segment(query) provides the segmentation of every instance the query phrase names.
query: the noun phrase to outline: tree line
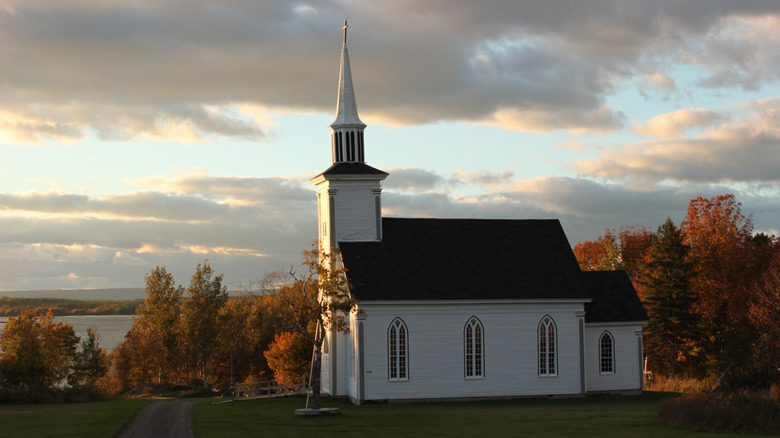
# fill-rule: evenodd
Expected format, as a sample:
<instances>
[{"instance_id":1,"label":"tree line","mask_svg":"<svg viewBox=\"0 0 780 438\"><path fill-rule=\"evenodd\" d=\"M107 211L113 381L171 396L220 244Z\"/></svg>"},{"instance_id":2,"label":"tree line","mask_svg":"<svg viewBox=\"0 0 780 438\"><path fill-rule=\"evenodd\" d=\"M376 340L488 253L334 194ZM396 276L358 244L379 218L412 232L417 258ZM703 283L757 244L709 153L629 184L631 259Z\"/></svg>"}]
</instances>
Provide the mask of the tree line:
<instances>
[{"instance_id":1,"label":"tree line","mask_svg":"<svg viewBox=\"0 0 780 438\"><path fill-rule=\"evenodd\" d=\"M597 239L580 243L573 248L582 270L600 270L623 269L628 273L648 313L649 320L644 329L644 346L649 370L659 375L701 378L722 378L723 383L736 387L764 387L780 382L780 243L776 237L754 232L751 218L741 213L741 206L731 194L715 196L709 199L698 197L690 201L686 216L679 228L670 218L654 232L639 227L625 227L618 231L608 229Z\"/></svg>"},{"instance_id":2,"label":"tree line","mask_svg":"<svg viewBox=\"0 0 780 438\"><path fill-rule=\"evenodd\" d=\"M0 300L0 316L16 316L32 307L38 313L44 313L51 311L55 316L74 315L131 315L143 300L85 300L54 298L42 298L12 297L2 296Z\"/></svg>"},{"instance_id":3,"label":"tree line","mask_svg":"<svg viewBox=\"0 0 780 438\"><path fill-rule=\"evenodd\" d=\"M308 376L312 353L311 343L303 333L314 332L315 311L308 303L317 301L317 279L309 277L299 282L289 276L297 273L297 269L269 274L261 281L249 286L241 295L229 296L223 282L223 275L216 275L206 260L197 266L188 286L176 285L172 276L164 267L157 267L146 276L146 298L136 311L131 329L111 355L112 365L106 379L107 384L116 388L129 388L142 385L181 386L228 390L237 383ZM303 330L292 330L299 325Z\"/></svg>"},{"instance_id":4,"label":"tree line","mask_svg":"<svg viewBox=\"0 0 780 438\"><path fill-rule=\"evenodd\" d=\"M99 333L92 327L82 344L69 323L54 321L53 311L42 313L30 308L15 317L10 317L0 339L0 401L36 401L71 400L74 393L86 397L109 396L139 386L202 388L226 392L236 383L266 380L281 380L309 375L312 358L312 344L321 347L325 328L344 329L346 321L336 313L348 313L355 303L348 296L348 286L338 268L331 270L322 262L329 257L315 247L305 252L302 268L270 273L238 295L229 296L221 275L216 275L207 260L197 266L188 286L178 285L165 267L158 266L145 276L145 298L134 312L132 326L121 343L111 353L99 347ZM322 300L319 289L325 290L331 299Z\"/></svg>"}]
</instances>

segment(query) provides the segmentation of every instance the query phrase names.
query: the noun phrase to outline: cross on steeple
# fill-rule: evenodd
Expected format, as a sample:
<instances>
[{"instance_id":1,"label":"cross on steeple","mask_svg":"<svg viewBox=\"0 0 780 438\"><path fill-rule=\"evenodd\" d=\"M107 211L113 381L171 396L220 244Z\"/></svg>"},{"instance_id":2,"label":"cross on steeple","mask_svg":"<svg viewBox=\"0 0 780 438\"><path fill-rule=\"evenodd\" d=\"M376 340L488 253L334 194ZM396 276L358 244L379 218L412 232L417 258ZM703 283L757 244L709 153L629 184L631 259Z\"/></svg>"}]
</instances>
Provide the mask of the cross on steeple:
<instances>
[{"instance_id":1,"label":"cross on steeple","mask_svg":"<svg viewBox=\"0 0 780 438\"><path fill-rule=\"evenodd\" d=\"M347 37L347 29L348 27L347 20L345 20L343 28L344 34L344 43L346 43Z\"/></svg>"}]
</instances>

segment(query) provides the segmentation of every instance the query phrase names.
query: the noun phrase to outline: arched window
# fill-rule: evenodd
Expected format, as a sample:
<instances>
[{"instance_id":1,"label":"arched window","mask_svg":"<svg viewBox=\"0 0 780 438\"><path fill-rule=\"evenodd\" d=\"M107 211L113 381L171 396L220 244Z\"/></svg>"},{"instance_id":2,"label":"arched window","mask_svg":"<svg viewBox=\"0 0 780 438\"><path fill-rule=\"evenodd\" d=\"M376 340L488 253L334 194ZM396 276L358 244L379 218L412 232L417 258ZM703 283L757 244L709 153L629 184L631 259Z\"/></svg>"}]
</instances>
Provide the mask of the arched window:
<instances>
[{"instance_id":1,"label":"arched window","mask_svg":"<svg viewBox=\"0 0 780 438\"><path fill-rule=\"evenodd\" d=\"M356 369L355 362L355 329L354 327L349 330L349 341L347 346L348 350L349 372L349 377L353 379L355 378L355 367Z\"/></svg>"},{"instance_id":2,"label":"arched window","mask_svg":"<svg viewBox=\"0 0 780 438\"><path fill-rule=\"evenodd\" d=\"M539 356L539 375L556 375L557 371L556 360L556 329L554 321L550 316L546 315L539 324L538 332Z\"/></svg>"},{"instance_id":3,"label":"arched window","mask_svg":"<svg viewBox=\"0 0 780 438\"><path fill-rule=\"evenodd\" d=\"M388 369L389 371L388 376L390 380L403 380L408 379L408 330L403 320L399 318L395 318L391 323L388 332L388 346L389 350L388 355L389 364Z\"/></svg>"},{"instance_id":4,"label":"arched window","mask_svg":"<svg viewBox=\"0 0 780 438\"><path fill-rule=\"evenodd\" d=\"M600 373L607 374L614 373L614 340L612 336L609 332L604 332L599 340L600 360Z\"/></svg>"},{"instance_id":5,"label":"arched window","mask_svg":"<svg viewBox=\"0 0 780 438\"><path fill-rule=\"evenodd\" d=\"M484 377L483 357L484 347L484 331L481 322L473 315L468 321L464 329L465 370L465 376L468 378Z\"/></svg>"}]
</instances>

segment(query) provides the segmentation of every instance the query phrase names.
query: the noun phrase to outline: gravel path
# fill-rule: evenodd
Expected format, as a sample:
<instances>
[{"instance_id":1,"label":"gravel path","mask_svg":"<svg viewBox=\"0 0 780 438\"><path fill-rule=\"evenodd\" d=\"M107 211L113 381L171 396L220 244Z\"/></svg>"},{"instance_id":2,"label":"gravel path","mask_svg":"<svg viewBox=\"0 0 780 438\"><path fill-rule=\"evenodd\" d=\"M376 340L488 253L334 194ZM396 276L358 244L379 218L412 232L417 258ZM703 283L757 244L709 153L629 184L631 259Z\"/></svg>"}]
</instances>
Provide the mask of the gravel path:
<instances>
[{"instance_id":1,"label":"gravel path","mask_svg":"<svg viewBox=\"0 0 780 438\"><path fill-rule=\"evenodd\" d=\"M157 400L148 406L133 420L129 426L122 431L119 438L194 438L191 422L192 401L176 400Z\"/></svg>"}]
</instances>

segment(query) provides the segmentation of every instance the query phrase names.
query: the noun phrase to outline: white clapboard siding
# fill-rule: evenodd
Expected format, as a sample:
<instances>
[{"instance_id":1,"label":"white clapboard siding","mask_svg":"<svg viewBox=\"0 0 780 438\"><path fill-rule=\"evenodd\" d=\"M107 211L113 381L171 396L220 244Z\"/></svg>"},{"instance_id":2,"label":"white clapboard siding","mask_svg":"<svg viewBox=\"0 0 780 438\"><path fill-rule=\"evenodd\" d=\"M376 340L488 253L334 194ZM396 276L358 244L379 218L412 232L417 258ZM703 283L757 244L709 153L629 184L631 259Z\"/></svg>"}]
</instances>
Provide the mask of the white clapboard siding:
<instances>
[{"instance_id":1,"label":"white clapboard siding","mask_svg":"<svg viewBox=\"0 0 780 438\"><path fill-rule=\"evenodd\" d=\"M579 365L580 361L578 320L575 313L583 309L583 303L527 302L508 302L496 303L482 302L427 304L375 304L363 302L365 332L364 353L365 368L359 374L364 378L365 400L389 400L550 395L568 395L581 393ZM387 330L392 320L401 317L408 327L409 360L408 381L390 381L388 377L387 348ZM471 315L480 319L484 329L484 378L466 379L464 368L464 328ZM537 325L546 314L554 318L557 330L557 358L558 372L556 376L538 376ZM349 385L349 395L357 399L357 385ZM349 368L345 365L340 372L346 376Z\"/></svg>"},{"instance_id":2,"label":"white clapboard siding","mask_svg":"<svg viewBox=\"0 0 780 438\"><path fill-rule=\"evenodd\" d=\"M586 327L586 361L587 375L586 379L588 392L620 391L637 390L641 389L641 380L642 376L640 348L637 332L641 330L641 325L636 323L628 323L592 324L588 323ZM602 374L600 366L600 337L606 330L612 335L614 342L614 354L615 358L614 373L610 374Z\"/></svg>"},{"instance_id":3,"label":"white clapboard siding","mask_svg":"<svg viewBox=\"0 0 780 438\"><path fill-rule=\"evenodd\" d=\"M336 232L339 241L356 241L377 240L377 235L376 226L377 226L375 194L374 190L379 188L379 182L371 181L360 184L353 182L349 184L332 183L331 187L337 189L337 194L335 198Z\"/></svg>"}]
</instances>

